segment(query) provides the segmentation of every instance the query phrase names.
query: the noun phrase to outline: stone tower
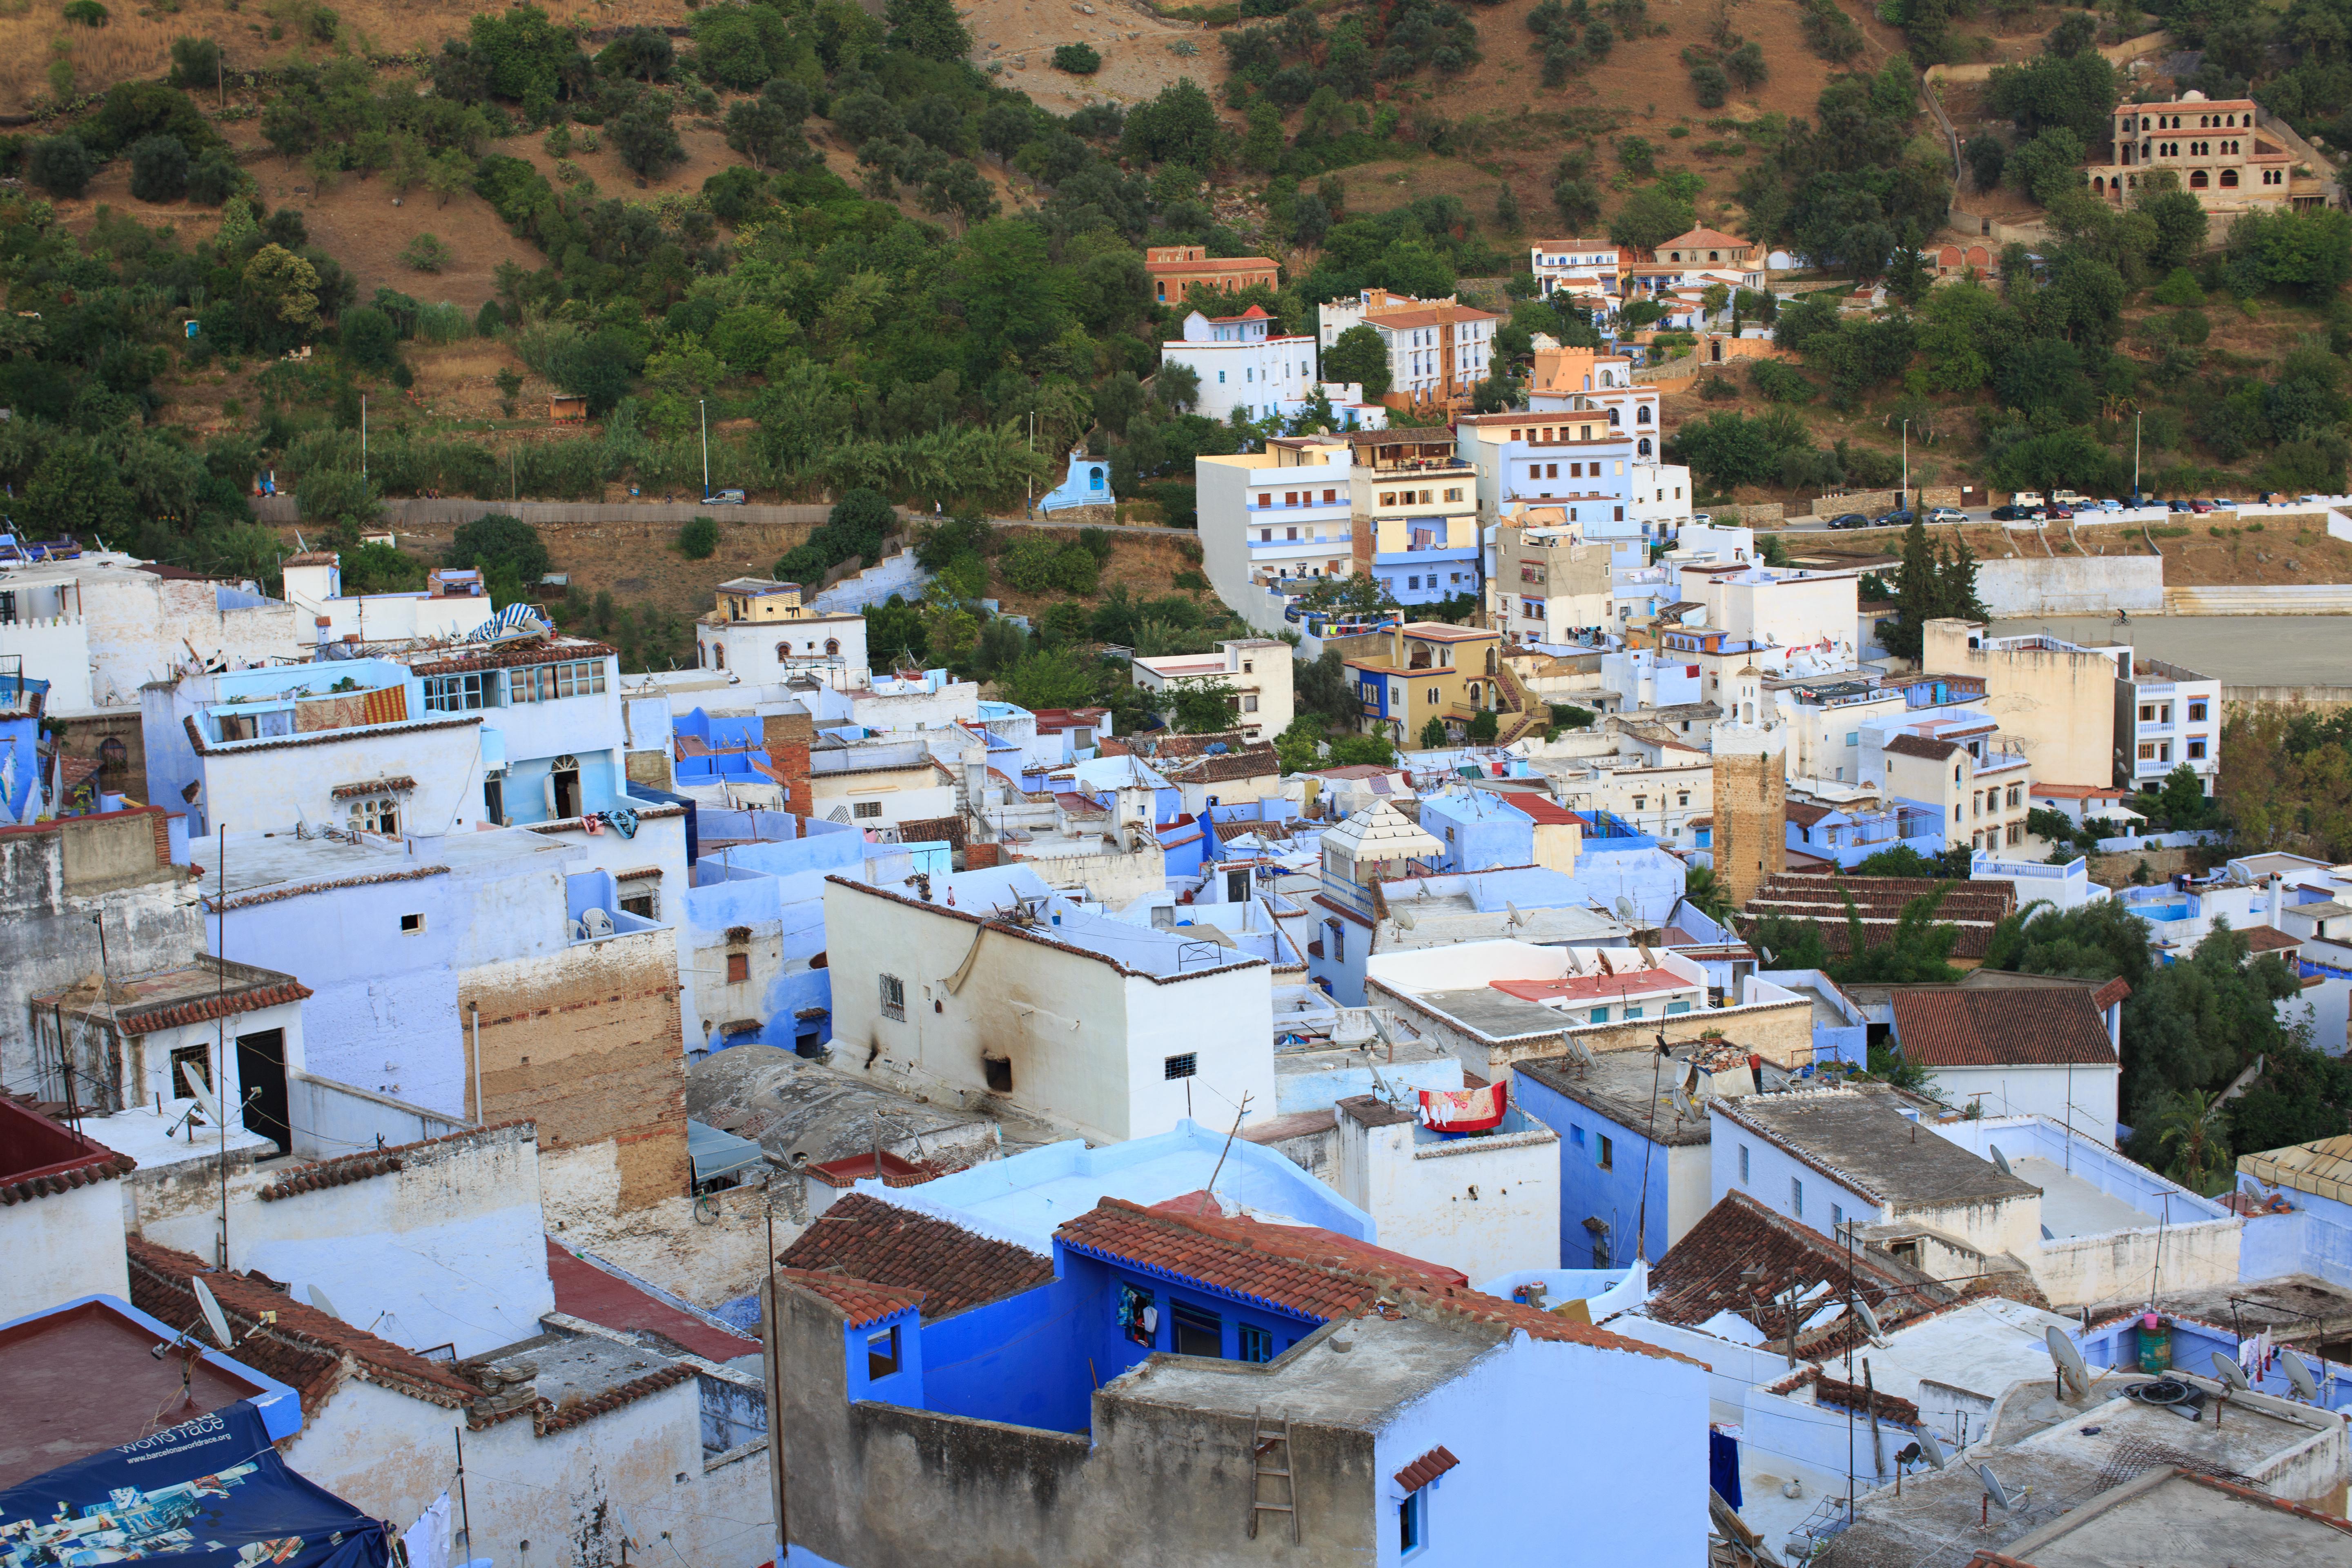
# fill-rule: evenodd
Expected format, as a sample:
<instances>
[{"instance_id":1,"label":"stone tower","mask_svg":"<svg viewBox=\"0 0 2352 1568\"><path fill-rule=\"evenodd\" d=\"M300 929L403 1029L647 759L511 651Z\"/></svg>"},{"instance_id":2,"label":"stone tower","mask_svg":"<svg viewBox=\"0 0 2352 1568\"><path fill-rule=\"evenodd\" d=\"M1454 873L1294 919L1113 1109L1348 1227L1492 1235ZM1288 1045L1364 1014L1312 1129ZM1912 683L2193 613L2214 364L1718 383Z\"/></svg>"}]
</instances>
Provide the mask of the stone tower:
<instances>
[{"instance_id":1,"label":"stone tower","mask_svg":"<svg viewBox=\"0 0 2352 1568\"><path fill-rule=\"evenodd\" d=\"M1710 728L1713 786L1713 860L1716 879L1735 908L1743 908L1769 878L1785 868L1786 750L1788 727L1762 689L1759 673L1752 665L1742 667L1724 688L1724 716Z\"/></svg>"}]
</instances>

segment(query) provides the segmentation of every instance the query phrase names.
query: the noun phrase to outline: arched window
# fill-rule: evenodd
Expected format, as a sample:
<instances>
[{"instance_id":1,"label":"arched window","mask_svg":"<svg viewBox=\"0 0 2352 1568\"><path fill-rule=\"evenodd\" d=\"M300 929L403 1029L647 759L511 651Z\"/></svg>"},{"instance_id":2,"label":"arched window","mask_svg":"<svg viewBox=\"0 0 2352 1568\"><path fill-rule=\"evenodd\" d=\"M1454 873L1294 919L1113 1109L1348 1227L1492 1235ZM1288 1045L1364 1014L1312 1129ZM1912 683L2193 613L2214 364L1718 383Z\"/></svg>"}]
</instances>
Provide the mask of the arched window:
<instances>
[{"instance_id":1,"label":"arched window","mask_svg":"<svg viewBox=\"0 0 2352 1568\"><path fill-rule=\"evenodd\" d=\"M2223 169L2220 175L2220 184L2224 188L2236 188L2239 184L2239 174L2235 169Z\"/></svg>"},{"instance_id":2,"label":"arched window","mask_svg":"<svg viewBox=\"0 0 2352 1568\"><path fill-rule=\"evenodd\" d=\"M827 657L837 657L841 652L839 639L828 638L824 644L824 652Z\"/></svg>"},{"instance_id":3,"label":"arched window","mask_svg":"<svg viewBox=\"0 0 2352 1568\"><path fill-rule=\"evenodd\" d=\"M1620 410L1612 405L1608 411L1608 423L1612 428L1620 426L1621 423Z\"/></svg>"},{"instance_id":4,"label":"arched window","mask_svg":"<svg viewBox=\"0 0 2352 1568\"><path fill-rule=\"evenodd\" d=\"M2189 184L2190 189L2206 189L2210 183L2207 171L2200 169L2191 170Z\"/></svg>"},{"instance_id":5,"label":"arched window","mask_svg":"<svg viewBox=\"0 0 2352 1568\"><path fill-rule=\"evenodd\" d=\"M726 668L725 649L723 644L711 644L712 668L722 669Z\"/></svg>"},{"instance_id":6,"label":"arched window","mask_svg":"<svg viewBox=\"0 0 2352 1568\"><path fill-rule=\"evenodd\" d=\"M781 641L775 647L776 658L780 663L787 662L790 657L790 651L789 641Z\"/></svg>"},{"instance_id":7,"label":"arched window","mask_svg":"<svg viewBox=\"0 0 2352 1568\"><path fill-rule=\"evenodd\" d=\"M1652 443L1649 437L1643 437L1637 443L1637 454L1644 458L1652 456Z\"/></svg>"},{"instance_id":8,"label":"arched window","mask_svg":"<svg viewBox=\"0 0 2352 1568\"><path fill-rule=\"evenodd\" d=\"M1645 404L1637 406L1636 420L1637 425L1646 426L1652 423L1652 412L1649 406Z\"/></svg>"}]
</instances>

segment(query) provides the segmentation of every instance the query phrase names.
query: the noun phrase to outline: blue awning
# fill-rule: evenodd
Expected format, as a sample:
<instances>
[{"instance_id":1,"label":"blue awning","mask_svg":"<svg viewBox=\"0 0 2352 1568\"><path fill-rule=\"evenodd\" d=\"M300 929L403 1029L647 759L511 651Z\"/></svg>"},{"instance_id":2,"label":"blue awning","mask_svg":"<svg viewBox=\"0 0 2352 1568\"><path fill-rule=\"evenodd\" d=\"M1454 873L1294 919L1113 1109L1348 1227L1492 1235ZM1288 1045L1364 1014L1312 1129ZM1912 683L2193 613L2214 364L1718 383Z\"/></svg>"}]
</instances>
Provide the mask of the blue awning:
<instances>
[{"instance_id":1,"label":"blue awning","mask_svg":"<svg viewBox=\"0 0 2352 1568\"><path fill-rule=\"evenodd\" d=\"M688 1127L689 1153L694 1167L693 1181L698 1185L761 1163L766 1157L760 1143L689 1119Z\"/></svg>"}]
</instances>

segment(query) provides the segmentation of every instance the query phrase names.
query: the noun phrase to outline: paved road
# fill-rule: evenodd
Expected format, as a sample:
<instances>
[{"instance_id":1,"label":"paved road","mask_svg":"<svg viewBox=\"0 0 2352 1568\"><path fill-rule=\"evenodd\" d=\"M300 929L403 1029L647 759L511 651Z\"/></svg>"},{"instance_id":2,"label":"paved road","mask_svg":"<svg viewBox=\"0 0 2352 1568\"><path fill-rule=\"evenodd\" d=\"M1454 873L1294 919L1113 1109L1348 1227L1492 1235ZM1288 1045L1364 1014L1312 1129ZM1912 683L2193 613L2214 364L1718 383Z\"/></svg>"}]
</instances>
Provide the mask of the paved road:
<instances>
[{"instance_id":1,"label":"paved road","mask_svg":"<svg viewBox=\"0 0 2352 1568\"><path fill-rule=\"evenodd\" d=\"M2079 643L2127 642L2138 652L2220 679L2225 685L2294 686L2340 685L2352 679L2352 616L2152 616L2137 617L2120 626L2111 616L2008 619L1992 624L1998 636L2045 631Z\"/></svg>"}]
</instances>

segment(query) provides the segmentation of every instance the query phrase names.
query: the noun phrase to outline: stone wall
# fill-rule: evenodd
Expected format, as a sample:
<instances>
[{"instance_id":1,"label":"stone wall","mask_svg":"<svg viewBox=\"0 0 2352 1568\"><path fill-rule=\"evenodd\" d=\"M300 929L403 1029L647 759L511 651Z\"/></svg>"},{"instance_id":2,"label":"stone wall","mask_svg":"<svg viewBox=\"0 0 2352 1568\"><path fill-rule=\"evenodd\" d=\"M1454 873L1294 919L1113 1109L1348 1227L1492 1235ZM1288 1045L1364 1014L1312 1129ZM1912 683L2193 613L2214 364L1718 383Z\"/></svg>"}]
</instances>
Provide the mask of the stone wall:
<instances>
[{"instance_id":1,"label":"stone wall","mask_svg":"<svg viewBox=\"0 0 2352 1568\"><path fill-rule=\"evenodd\" d=\"M646 1207L690 1190L675 932L666 928L570 945L560 954L482 965L460 975L459 1012L479 1005L480 1074L487 1121L531 1119L548 1154L612 1141L618 1169L614 1205L624 1211Z\"/></svg>"},{"instance_id":2,"label":"stone wall","mask_svg":"<svg viewBox=\"0 0 2352 1568\"><path fill-rule=\"evenodd\" d=\"M2169 597L2163 583L2164 563L2160 557L2145 555L2026 558L1981 560L1978 573L1979 596L1995 618L2041 616L2111 615L2117 609L2141 613L2162 613Z\"/></svg>"},{"instance_id":3,"label":"stone wall","mask_svg":"<svg viewBox=\"0 0 2352 1568\"><path fill-rule=\"evenodd\" d=\"M1825 517L1857 511L1875 516L1904 503L1913 494L1901 489L1877 489L1820 496L1812 502L1812 515ZM1961 491L1956 487L1921 487L1915 490L1919 502L1928 508L1961 506Z\"/></svg>"},{"instance_id":4,"label":"stone wall","mask_svg":"<svg viewBox=\"0 0 2352 1568\"><path fill-rule=\"evenodd\" d=\"M1713 858L1716 874L1734 907L1743 907L1769 877L1785 868L1786 778L1781 751L1777 747L1767 752L1728 752L1718 747L1713 764Z\"/></svg>"}]
</instances>

